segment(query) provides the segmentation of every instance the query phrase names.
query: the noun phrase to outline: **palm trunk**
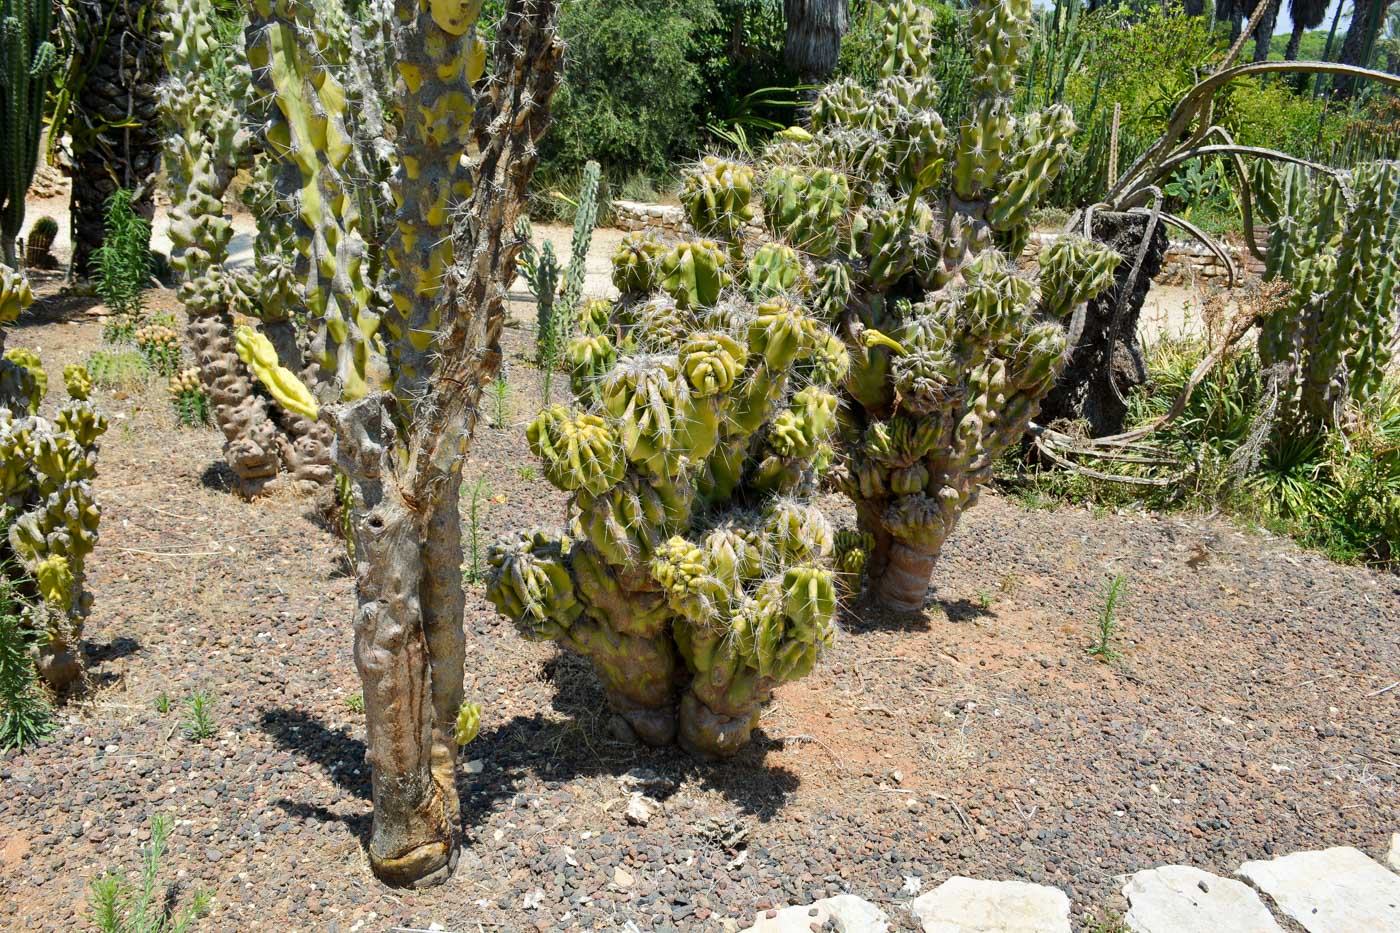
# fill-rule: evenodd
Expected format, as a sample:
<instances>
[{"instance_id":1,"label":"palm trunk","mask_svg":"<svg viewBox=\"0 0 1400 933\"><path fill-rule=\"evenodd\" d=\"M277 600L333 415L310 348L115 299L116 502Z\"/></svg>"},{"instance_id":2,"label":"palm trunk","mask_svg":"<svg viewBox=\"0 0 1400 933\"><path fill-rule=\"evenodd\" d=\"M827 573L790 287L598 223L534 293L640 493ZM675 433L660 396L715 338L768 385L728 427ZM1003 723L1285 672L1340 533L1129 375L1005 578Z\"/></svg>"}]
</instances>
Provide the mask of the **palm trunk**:
<instances>
[{"instance_id":1,"label":"palm trunk","mask_svg":"<svg viewBox=\"0 0 1400 933\"><path fill-rule=\"evenodd\" d=\"M1255 42L1253 62L1262 62L1267 60L1271 49L1271 43L1276 24L1279 11L1282 0L1270 0L1269 5L1257 24L1254 35Z\"/></svg>"},{"instance_id":2,"label":"palm trunk","mask_svg":"<svg viewBox=\"0 0 1400 933\"><path fill-rule=\"evenodd\" d=\"M163 68L156 28L158 14L154 0L105 0L90 13L103 20L92 27L98 36L109 16L110 24L103 47L84 52L97 58L74 103L75 124L95 128L96 132L76 132L70 210L75 274L89 275L91 256L103 241L106 202L118 188L137 191L132 208L148 221L154 214L153 190L162 147L156 90Z\"/></svg>"},{"instance_id":3,"label":"palm trunk","mask_svg":"<svg viewBox=\"0 0 1400 933\"><path fill-rule=\"evenodd\" d=\"M1299 23L1295 21L1293 26L1288 45L1286 49L1284 57L1286 61L1296 61L1299 51L1301 39L1305 31L1304 27Z\"/></svg>"}]
</instances>

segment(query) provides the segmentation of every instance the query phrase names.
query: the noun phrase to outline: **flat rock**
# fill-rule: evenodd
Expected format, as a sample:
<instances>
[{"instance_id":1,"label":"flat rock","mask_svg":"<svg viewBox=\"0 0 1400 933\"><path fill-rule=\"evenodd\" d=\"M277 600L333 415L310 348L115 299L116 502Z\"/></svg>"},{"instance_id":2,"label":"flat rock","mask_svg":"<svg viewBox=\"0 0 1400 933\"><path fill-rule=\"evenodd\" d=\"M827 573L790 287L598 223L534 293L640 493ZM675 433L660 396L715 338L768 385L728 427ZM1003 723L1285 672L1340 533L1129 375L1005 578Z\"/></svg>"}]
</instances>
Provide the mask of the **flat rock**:
<instances>
[{"instance_id":1,"label":"flat rock","mask_svg":"<svg viewBox=\"0 0 1400 933\"><path fill-rule=\"evenodd\" d=\"M812 928L837 933L890 933L889 918L873 904L855 895L844 894L816 901L809 906L793 906L764 912L744 933L811 933Z\"/></svg>"},{"instance_id":2,"label":"flat rock","mask_svg":"<svg viewBox=\"0 0 1400 933\"><path fill-rule=\"evenodd\" d=\"M1300 852L1267 861L1248 861L1238 870L1240 874L1273 899L1282 911L1311 933L1351 933L1400 930L1400 878L1353 847L1337 847L1324 850Z\"/></svg>"},{"instance_id":3,"label":"flat rock","mask_svg":"<svg viewBox=\"0 0 1400 933\"><path fill-rule=\"evenodd\" d=\"M1121 890L1131 907L1123 920L1132 933L1284 933L1254 889L1234 879L1223 878L1189 866L1169 865L1134 873Z\"/></svg>"},{"instance_id":4,"label":"flat rock","mask_svg":"<svg viewBox=\"0 0 1400 933\"><path fill-rule=\"evenodd\" d=\"M1390 868L1400 873L1400 833L1392 833L1389 850L1387 854L1387 862Z\"/></svg>"},{"instance_id":5,"label":"flat rock","mask_svg":"<svg viewBox=\"0 0 1400 933\"><path fill-rule=\"evenodd\" d=\"M911 902L911 910L920 922L924 933L1070 933L1069 899L1057 888L1016 881L989 881L954 877Z\"/></svg>"}]
</instances>

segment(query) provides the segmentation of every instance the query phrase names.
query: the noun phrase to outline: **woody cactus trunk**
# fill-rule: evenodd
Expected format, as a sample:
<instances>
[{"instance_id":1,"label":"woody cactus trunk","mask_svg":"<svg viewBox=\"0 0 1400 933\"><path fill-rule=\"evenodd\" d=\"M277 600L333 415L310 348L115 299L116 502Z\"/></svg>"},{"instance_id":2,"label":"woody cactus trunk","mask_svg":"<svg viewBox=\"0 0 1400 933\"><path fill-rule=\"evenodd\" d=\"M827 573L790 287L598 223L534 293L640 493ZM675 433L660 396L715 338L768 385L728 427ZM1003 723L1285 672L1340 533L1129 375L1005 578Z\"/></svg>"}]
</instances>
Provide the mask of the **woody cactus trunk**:
<instances>
[{"instance_id":1,"label":"woody cactus trunk","mask_svg":"<svg viewBox=\"0 0 1400 933\"><path fill-rule=\"evenodd\" d=\"M369 852L375 874L390 883L416 885L438 882L451 873L458 849L457 750L476 733L478 709L463 702L464 637L458 492L461 468L482 387L492 380L500 364L499 339L519 244L512 232L537 161L537 143L545 130L562 59L554 0L510 0L497 33L493 78L481 85L488 53L474 26L479 4L397 0L394 7L397 86L391 101L398 121L397 168L391 180L397 211L388 248L393 304L383 318L385 360L392 388L322 409L321 419L335 429L335 461L351 482L358 600L354 654L364 689L374 806Z\"/></svg>"},{"instance_id":2,"label":"woody cactus trunk","mask_svg":"<svg viewBox=\"0 0 1400 933\"><path fill-rule=\"evenodd\" d=\"M965 124L950 129L931 105L938 99L927 58L933 39L931 12L913 0L901 0L882 13L881 77L873 91L847 80L826 86L811 109L811 128L786 130L764 154L764 217L772 232L814 266L816 287L853 354L838 428L843 454L839 485L855 502L861 529L873 539L867 570L870 590L877 603L902 612L921 608L942 543L991 477L993 460L1020 437L1052 385L1083 323L1084 303L1111 284L1119 256L1083 238L1063 238L1042 252L1038 281L1014 265L1029 237L1031 212L1065 162L1074 125L1066 107L1014 117L1011 102L1017 61L1028 39L1030 0L985 0L972 11L973 101Z\"/></svg>"}]
</instances>

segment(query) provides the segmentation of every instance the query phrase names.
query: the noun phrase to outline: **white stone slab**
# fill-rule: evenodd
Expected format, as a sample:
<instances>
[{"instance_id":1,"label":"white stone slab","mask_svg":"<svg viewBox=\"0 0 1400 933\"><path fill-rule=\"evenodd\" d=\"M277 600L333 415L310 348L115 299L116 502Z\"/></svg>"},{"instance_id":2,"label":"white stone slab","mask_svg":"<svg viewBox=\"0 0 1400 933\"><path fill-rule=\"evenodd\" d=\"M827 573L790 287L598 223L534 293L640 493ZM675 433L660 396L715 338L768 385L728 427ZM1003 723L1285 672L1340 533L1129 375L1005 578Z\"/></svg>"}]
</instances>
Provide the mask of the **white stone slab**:
<instances>
[{"instance_id":1,"label":"white stone slab","mask_svg":"<svg viewBox=\"0 0 1400 933\"><path fill-rule=\"evenodd\" d=\"M1192 867L1170 865L1134 873L1121 891L1131 907L1123 921L1132 933L1284 933L1254 889L1238 881L1220 877Z\"/></svg>"},{"instance_id":2,"label":"white stone slab","mask_svg":"<svg viewBox=\"0 0 1400 933\"><path fill-rule=\"evenodd\" d=\"M1389 850L1387 854L1387 862L1390 868L1400 873L1400 833L1392 833Z\"/></svg>"},{"instance_id":3,"label":"white stone slab","mask_svg":"<svg viewBox=\"0 0 1400 933\"><path fill-rule=\"evenodd\" d=\"M1337 847L1325 850L1300 852L1267 861L1250 861L1241 866L1239 873L1272 898L1281 910L1311 933L1397 933L1400 929L1400 878L1352 847Z\"/></svg>"},{"instance_id":4,"label":"white stone slab","mask_svg":"<svg viewBox=\"0 0 1400 933\"><path fill-rule=\"evenodd\" d=\"M990 881L953 877L928 893L916 898L911 905L911 910L921 923L924 933L1070 933L1069 899L1057 888L1015 881Z\"/></svg>"},{"instance_id":5,"label":"white stone slab","mask_svg":"<svg viewBox=\"0 0 1400 933\"><path fill-rule=\"evenodd\" d=\"M809 933L813 928L841 933L890 933L889 918L874 905L855 895L844 894L820 900L808 906L794 906L766 912L758 918L754 925L746 929L743 933ZM822 926L830 921L830 927Z\"/></svg>"}]
</instances>

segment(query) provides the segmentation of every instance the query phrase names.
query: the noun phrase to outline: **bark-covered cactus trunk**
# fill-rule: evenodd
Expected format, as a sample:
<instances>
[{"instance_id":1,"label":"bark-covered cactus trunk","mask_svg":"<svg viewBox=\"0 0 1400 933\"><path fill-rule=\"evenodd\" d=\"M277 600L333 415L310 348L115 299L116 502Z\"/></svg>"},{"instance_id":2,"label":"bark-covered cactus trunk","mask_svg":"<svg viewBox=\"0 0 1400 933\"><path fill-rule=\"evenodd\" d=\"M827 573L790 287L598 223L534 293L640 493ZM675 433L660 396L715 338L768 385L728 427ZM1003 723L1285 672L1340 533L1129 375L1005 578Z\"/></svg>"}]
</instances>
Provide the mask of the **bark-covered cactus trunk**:
<instances>
[{"instance_id":1,"label":"bark-covered cactus trunk","mask_svg":"<svg viewBox=\"0 0 1400 933\"><path fill-rule=\"evenodd\" d=\"M369 853L376 875L391 884L426 885L444 880L455 864L457 812L455 721L463 701L464 636L462 630L463 595L461 585L462 550L456 474L442 476L443 494L427 511L407 501L394 464L394 430L382 394L337 412L337 465L351 480L355 494L353 531L355 546L358 605L354 620L354 658L364 689L374 808Z\"/></svg>"},{"instance_id":2,"label":"bark-covered cactus trunk","mask_svg":"<svg viewBox=\"0 0 1400 933\"><path fill-rule=\"evenodd\" d=\"M1168 241L1165 222L1157 221L1144 253L1143 243L1151 217L1142 213L1098 211L1092 216L1092 239L1111 248L1121 257L1112 287L1088 303L1082 331L1054 388L1042 403L1039 422L1084 421L1092 438L1119 434L1125 426L1128 393L1146 381L1146 367L1138 337L1139 318L1153 279L1161 272ZM1126 285L1137 269L1130 292Z\"/></svg>"},{"instance_id":3,"label":"bark-covered cactus trunk","mask_svg":"<svg viewBox=\"0 0 1400 933\"><path fill-rule=\"evenodd\" d=\"M396 0L394 16L398 84L393 101L400 118L399 167L391 183L398 209L389 255L395 304L386 321L386 361L395 388L321 409L321 421L335 430L334 459L349 481L359 603L355 617L355 660L363 682L374 802L369 864L378 877L392 884L420 887L448 877L457 858L459 810L456 786L458 747L474 735L480 710L463 702L464 653L461 520L458 507L461 470L480 394L499 369L506 296L519 246L510 232L526 199L564 52L555 34L555 0L510 0L497 34L495 76L479 99L473 90L485 69L487 52L473 29L478 5ZM475 143L476 158L464 168L468 143Z\"/></svg>"}]
</instances>

